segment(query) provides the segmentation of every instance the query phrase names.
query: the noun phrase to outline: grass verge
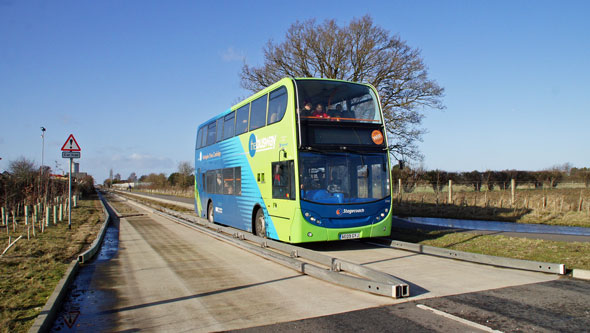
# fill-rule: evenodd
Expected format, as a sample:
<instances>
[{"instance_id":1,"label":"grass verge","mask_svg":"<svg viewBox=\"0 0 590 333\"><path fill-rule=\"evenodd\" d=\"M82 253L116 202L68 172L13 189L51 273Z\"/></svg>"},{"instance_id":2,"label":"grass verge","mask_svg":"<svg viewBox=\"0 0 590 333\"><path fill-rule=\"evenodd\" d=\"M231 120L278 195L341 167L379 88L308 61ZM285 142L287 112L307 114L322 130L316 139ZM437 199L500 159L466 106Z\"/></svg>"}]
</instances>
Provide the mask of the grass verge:
<instances>
[{"instance_id":1,"label":"grass verge","mask_svg":"<svg viewBox=\"0 0 590 333\"><path fill-rule=\"evenodd\" d=\"M36 230L36 238L30 230L30 239L27 241L27 230L24 222L20 220L15 233L11 224L9 230L12 241L22 234L23 236L0 260L0 327L0 332L26 332L33 323L66 270L69 263L90 246L96 237L105 218L99 198L95 195L86 199L78 201L78 207L72 209L72 229L68 230L67 219L54 225L52 221L42 234L40 230ZM8 246L8 238L5 228L0 228L0 236L1 252Z\"/></svg>"},{"instance_id":2,"label":"grass verge","mask_svg":"<svg viewBox=\"0 0 590 333\"><path fill-rule=\"evenodd\" d=\"M468 232L459 232L442 230L430 231L395 228L392 231L392 238L398 240L460 251L520 259L565 264L568 270L574 268L590 270L590 243L580 242L565 242L533 239L495 235L484 235Z\"/></svg>"}]
</instances>

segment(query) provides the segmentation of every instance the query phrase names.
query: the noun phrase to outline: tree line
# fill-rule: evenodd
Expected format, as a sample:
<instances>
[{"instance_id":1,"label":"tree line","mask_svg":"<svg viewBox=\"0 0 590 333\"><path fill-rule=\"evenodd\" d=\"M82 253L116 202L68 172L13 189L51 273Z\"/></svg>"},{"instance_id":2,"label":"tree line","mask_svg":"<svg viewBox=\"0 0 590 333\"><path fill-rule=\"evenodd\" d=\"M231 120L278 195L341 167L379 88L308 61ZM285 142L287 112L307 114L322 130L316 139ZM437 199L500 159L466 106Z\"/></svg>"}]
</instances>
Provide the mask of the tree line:
<instances>
[{"instance_id":1,"label":"tree line","mask_svg":"<svg viewBox=\"0 0 590 333\"><path fill-rule=\"evenodd\" d=\"M52 174L52 169L48 166L38 167L34 162L23 157L10 162L7 170L0 174L0 206L13 209L19 205L31 205L40 202L47 202L52 199L59 196L67 196L68 190L68 179L64 177L60 177ZM89 175L72 180L72 192L86 195L94 192L94 179Z\"/></svg>"},{"instance_id":2,"label":"tree line","mask_svg":"<svg viewBox=\"0 0 590 333\"><path fill-rule=\"evenodd\" d=\"M186 188L194 185L194 169L189 162L184 161L179 163L177 171L172 173L168 177L163 173L152 173L138 177L135 172L132 172L127 179L122 179L118 173L104 181L103 185L110 188L113 184L128 183L138 183L141 187L158 188L165 188L169 187Z\"/></svg>"},{"instance_id":3,"label":"tree line","mask_svg":"<svg viewBox=\"0 0 590 333\"><path fill-rule=\"evenodd\" d=\"M590 187L590 168L574 168L568 163L539 171L510 170L494 171L489 170L481 172L476 170L468 172L449 172L437 169L433 170L426 170L422 168L402 168L395 166L392 170L392 179L396 187L399 178L402 182L402 188L404 192L411 192L418 186L430 186L436 192L442 191L443 187L447 186L450 180L457 184L469 185L475 191L481 191L484 187L488 190L500 189L505 190L510 188L512 179L514 178L516 187L523 184L530 184L537 188L554 188L563 181L584 183L586 188Z\"/></svg>"}]
</instances>

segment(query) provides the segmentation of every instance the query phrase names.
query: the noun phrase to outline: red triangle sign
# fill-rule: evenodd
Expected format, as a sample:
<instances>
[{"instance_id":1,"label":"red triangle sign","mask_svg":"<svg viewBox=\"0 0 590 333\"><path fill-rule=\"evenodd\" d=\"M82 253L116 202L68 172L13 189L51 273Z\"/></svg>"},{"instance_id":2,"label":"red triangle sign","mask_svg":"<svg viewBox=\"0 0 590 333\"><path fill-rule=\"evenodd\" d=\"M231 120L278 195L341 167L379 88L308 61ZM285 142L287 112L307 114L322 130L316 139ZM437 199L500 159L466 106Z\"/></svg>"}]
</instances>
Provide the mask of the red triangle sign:
<instances>
[{"instance_id":1,"label":"red triangle sign","mask_svg":"<svg viewBox=\"0 0 590 333\"><path fill-rule=\"evenodd\" d=\"M73 135L74 134L70 134L70 135L64 144L61 149L63 151L81 151L81 149Z\"/></svg>"}]
</instances>

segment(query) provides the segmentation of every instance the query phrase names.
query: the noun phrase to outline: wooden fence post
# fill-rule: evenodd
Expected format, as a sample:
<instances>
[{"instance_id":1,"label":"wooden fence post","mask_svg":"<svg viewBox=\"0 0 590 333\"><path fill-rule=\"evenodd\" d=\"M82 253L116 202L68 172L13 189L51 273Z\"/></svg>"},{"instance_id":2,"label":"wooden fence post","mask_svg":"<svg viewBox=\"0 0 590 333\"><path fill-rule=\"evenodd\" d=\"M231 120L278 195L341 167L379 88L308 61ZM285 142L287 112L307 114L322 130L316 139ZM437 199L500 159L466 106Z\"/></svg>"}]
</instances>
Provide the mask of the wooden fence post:
<instances>
[{"instance_id":1,"label":"wooden fence post","mask_svg":"<svg viewBox=\"0 0 590 333\"><path fill-rule=\"evenodd\" d=\"M511 205L513 206L515 202L515 190L516 184L515 179L511 179Z\"/></svg>"},{"instance_id":2,"label":"wooden fence post","mask_svg":"<svg viewBox=\"0 0 590 333\"><path fill-rule=\"evenodd\" d=\"M448 204L452 204L453 203L452 199L453 195L453 184L452 180L449 180L449 183L448 188L449 186L448 193Z\"/></svg>"}]
</instances>

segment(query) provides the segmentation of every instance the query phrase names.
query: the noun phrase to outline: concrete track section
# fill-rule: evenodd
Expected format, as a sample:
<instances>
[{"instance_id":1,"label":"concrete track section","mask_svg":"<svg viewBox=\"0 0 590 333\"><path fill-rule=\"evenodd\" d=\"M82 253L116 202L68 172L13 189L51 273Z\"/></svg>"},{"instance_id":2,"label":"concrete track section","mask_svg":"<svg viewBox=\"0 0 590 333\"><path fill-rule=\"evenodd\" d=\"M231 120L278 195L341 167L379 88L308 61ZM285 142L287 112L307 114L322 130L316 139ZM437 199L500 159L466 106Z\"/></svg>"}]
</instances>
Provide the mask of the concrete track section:
<instances>
[{"instance_id":1,"label":"concrete track section","mask_svg":"<svg viewBox=\"0 0 590 333\"><path fill-rule=\"evenodd\" d=\"M381 248L369 243L351 241L335 243L309 245L310 247L342 259L366 265L371 268L394 275L410 285L412 300L486 290L554 280L559 278L558 275L502 268L414 253L406 251L387 248Z\"/></svg>"},{"instance_id":2,"label":"concrete track section","mask_svg":"<svg viewBox=\"0 0 590 333\"><path fill-rule=\"evenodd\" d=\"M493 289L526 284L550 281L559 278L556 275L502 268L419 254L406 251L381 247L357 241L344 241L340 242L318 243L303 245L307 248L322 252L328 255L364 265L400 278L410 284L411 297L418 298L427 298ZM166 199L173 202L173 196Z\"/></svg>"},{"instance_id":3,"label":"concrete track section","mask_svg":"<svg viewBox=\"0 0 590 333\"><path fill-rule=\"evenodd\" d=\"M410 302L334 315L247 329L241 331L246 332L357 332L361 331L382 332L487 332L493 331L504 332L587 332L590 325L590 282L561 277L559 280L451 296Z\"/></svg>"},{"instance_id":4,"label":"concrete track section","mask_svg":"<svg viewBox=\"0 0 590 333\"><path fill-rule=\"evenodd\" d=\"M351 311L394 303L391 298L367 294L340 287L311 278L222 242L144 210L119 219L119 251L112 259L96 266L90 283L97 293L109 298L96 307L80 308L75 328L84 329L117 331L134 330L163 331L216 331L251 327Z\"/></svg>"}]
</instances>

